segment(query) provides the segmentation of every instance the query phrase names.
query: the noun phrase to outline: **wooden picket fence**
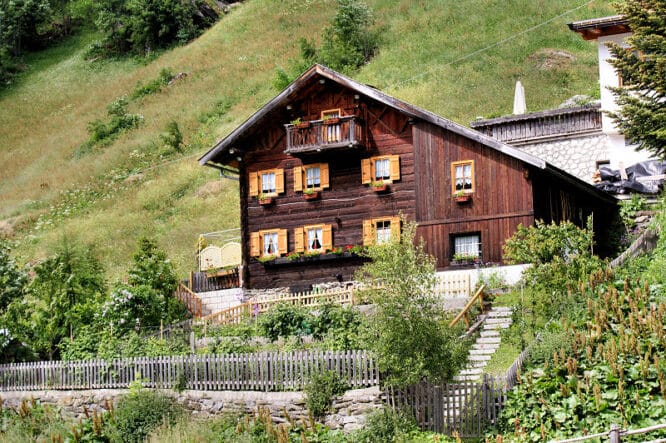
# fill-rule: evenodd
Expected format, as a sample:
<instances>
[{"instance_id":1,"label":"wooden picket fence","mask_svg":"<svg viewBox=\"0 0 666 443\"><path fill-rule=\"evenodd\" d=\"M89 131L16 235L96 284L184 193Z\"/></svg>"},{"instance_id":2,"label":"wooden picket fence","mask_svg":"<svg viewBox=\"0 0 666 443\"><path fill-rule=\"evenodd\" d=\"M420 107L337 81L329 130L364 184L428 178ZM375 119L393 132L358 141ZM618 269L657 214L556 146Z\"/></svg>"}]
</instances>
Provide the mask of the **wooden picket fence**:
<instances>
[{"instance_id":1,"label":"wooden picket fence","mask_svg":"<svg viewBox=\"0 0 666 443\"><path fill-rule=\"evenodd\" d=\"M496 376L484 375L482 381L470 381L436 384L425 381L400 390L385 389L386 401L392 407L398 409L406 409L411 411L422 429L451 435L455 432L462 438L475 438L482 437L487 426L495 424L506 401L508 392L520 381L520 370L529 352L529 347L520 355L504 375Z\"/></svg>"},{"instance_id":2,"label":"wooden picket fence","mask_svg":"<svg viewBox=\"0 0 666 443\"><path fill-rule=\"evenodd\" d=\"M331 370L339 374L348 385L355 388L379 385L379 372L373 357L368 351L299 351L286 353L270 352L247 354L146 357L108 360L35 362L0 365L0 391L68 390L87 389L109 389L126 388L138 378L145 387L168 389L176 387L197 390L240 390L273 391L298 390L303 388L313 374L322 370Z\"/></svg>"}]
</instances>

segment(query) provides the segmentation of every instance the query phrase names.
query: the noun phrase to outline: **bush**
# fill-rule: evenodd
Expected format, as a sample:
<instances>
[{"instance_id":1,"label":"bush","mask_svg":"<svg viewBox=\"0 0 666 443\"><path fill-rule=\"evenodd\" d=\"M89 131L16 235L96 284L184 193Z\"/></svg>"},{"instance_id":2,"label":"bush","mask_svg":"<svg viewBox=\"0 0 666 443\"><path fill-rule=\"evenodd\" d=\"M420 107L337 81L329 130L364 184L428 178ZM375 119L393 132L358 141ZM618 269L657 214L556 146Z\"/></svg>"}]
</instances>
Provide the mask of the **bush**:
<instances>
[{"instance_id":1,"label":"bush","mask_svg":"<svg viewBox=\"0 0 666 443\"><path fill-rule=\"evenodd\" d=\"M312 315L304 308L292 306L284 304L279 304L258 318L260 329L263 335L272 341L276 341L279 337L286 338L293 336L300 337L310 334L312 329L312 325L314 321Z\"/></svg>"},{"instance_id":2,"label":"bush","mask_svg":"<svg viewBox=\"0 0 666 443\"><path fill-rule=\"evenodd\" d=\"M418 427L412 415L407 410L398 411L386 406L383 408L375 411L368 415L364 428L356 432L351 440L361 443L388 442L400 441L409 434L417 431Z\"/></svg>"},{"instance_id":3,"label":"bush","mask_svg":"<svg viewBox=\"0 0 666 443\"><path fill-rule=\"evenodd\" d=\"M340 395L348 388L347 384L343 381L337 373L332 371L328 370L313 374L309 382L306 386L304 390L306 397L306 406L311 413L316 417L322 417L325 413L329 411L333 397Z\"/></svg>"},{"instance_id":4,"label":"bush","mask_svg":"<svg viewBox=\"0 0 666 443\"><path fill-rule=\"evenodd\" d=\"M115 407L113 424L115 437L120 441L141 443L155 429L163 423L174 424L184 413L183 408L170 396L156 391L140 389L121 398Z\"/></svg>"},{"instance_id":5,"label":"bush","mask_svg":"<svg viewBox=\"0 0 666 443\"><path fill-rule=\"evenodd\" d=\"M163 68L160 72L158 77L154 79L143 85L139 84L134 90L131 95L131 99L137 99L160 91L162 87L167 85L174 77L173 72L168 68Z\"/></svg>"}]
</instances>

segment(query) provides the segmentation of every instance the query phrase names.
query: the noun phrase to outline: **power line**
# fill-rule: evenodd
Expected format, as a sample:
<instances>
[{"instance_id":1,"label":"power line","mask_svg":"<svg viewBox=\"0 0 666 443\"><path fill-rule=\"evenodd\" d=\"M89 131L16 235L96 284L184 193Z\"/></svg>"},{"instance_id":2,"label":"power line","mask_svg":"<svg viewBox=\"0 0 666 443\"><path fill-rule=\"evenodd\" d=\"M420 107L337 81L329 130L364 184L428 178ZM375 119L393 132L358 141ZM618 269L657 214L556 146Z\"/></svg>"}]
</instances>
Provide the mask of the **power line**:
<instances>
[{"instance_id":1,"label":"power line","mask_svg":"<svg viewBox=\"0 0 666 443\"><path fill-rule=\"evenodd\" d=\"M388 86L387 89L396 87L403 84L425 76L443 68L475 56L492 48L499 46L520 36L527 34L573 12L583 8L594 2L596 0L590 0L585 3L566 11L543 22L521 31L494 43L453 60L438 66L422 72L414 76Z\"/></svg>"}]
</instances>

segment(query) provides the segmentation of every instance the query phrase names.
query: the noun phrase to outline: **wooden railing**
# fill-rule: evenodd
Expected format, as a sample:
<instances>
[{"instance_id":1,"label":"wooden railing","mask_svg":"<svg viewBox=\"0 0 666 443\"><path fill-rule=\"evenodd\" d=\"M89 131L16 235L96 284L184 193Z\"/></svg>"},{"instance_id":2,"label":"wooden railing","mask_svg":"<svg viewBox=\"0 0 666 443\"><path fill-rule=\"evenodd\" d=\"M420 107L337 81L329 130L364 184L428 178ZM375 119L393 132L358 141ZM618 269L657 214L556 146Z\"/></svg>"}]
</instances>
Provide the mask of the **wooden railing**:
<instances>
[{"instance_id":1,"label":"wooden railing","mask_svg":"<svg viewBox=\"0 0 666 443\"><path fill-rule=\"evenodd\" d=\"M584 441L593 439L608 438L610 443L621 443L624 437L628 437L634 435L640 435L666 429L666 423L655 425L643 428L630 430L626 429L621 429L620 425L614 424L611 425L609 431L601 433L587 435L579 437L563 440L551 441L551 443L571 443ZM666 439L660 439L650 440L650 443L664 442Z\"/></svg>"},{"instance_id":2,"label":"wooden railing","mask_svg":"<svg viewBox=\"0 0 666 443\"><path fill-rule=\"evenodd\" d=\"M582 134L601 131L601 112L598 105L589 105L580 107L553 110L515 116L503 117L487 120L475 121L471 122L471 127L491 137L504 142L515 142L536 140L556 136Z\"/></svg>"},{"instance_id":3,"label":"wooden railing","mask_svg":"<svg viewBox=\"0 0 666 443\"><path fill-rule=\"evenodd\" d=\"M315 292L307 292L292 294L288 296L266 300L252 301L211 314L203 317L203 321L219 324L236 324L241 322L246 319L256 316L267 311L272 307L278 304L286 304L296 306L312 307L330 303L345 305L354 305L354 290L350 288Z\"/></svg>"},{"instance_id":4,"label":"wooden railing","mask_svg":"<svg viewBox=\"0 0 666 443\"><path fill-rule=\"evenodd\" d=\"M215 291L239 287L239 273L238 268L218 271L217 273L213 274L204 271L200 272L191 272L188 280L182 281L189 289L196 293L199 292L204 292Z\"/></svg>"},{"instance_id":5,"label":"wooden railing","mask_svg":"<svg viewBox=\"0 0 666 443\"><path fill-rule=\"evenodd\" d=\"M184 303L189 312L191 312L194 318L201 318L203 314L203 307L201 299L191 290L186 286L182 283L180 283L174 294L177 299Z\"/></svg>"},{"instance_id":6,"label":"wooden railing","mask_svg":"<svg viewBox=\"0 0 666 443\"><path fill-rule=\"evenodd\" d=\"M287 138L286 139L286 153L291 154L310 152L315 152L322 149L359 146L363 145L364 141L363 136L363 126L359 118L355 116L344 116L328 120L318 120L307 122L302 125L289 124L285 125Z\"/></svg>"},{"instance_id":7,"label":"wooden railing","mask_svg":"<svg viewBox=\"0 0 666 443\"><path fill-rule=\"evenodd\" d=\"M470 320L469 311L473 307L474 303L478 301L482 312L484 308L483 296L484 294L485 285L481 285L478 289L474 295L468 302L461 312L450 322L449 327L453 327L461 318L464 318L467 327L469 328L470 324Z\"/></svg>"},{"instance_id":8,"label":"wooden railing","mask_svg":"<svg viewBox=\"0 0 666 443\"><path fill-rule=\"evenodd\" d=\"M0 365L0 391L68 390L75 389L109 389L126 388L140 377L143 387L167 389L175 388L203 390L244 390L281 391L302 389L312 374L324 370L334 370L350 387L367 387L379 384L379 373L373 356L368 351L301 351L285 353L269 352L250 354L172 356L66 362L62 361L25 363Z\"/></svg>"}]
</instances>

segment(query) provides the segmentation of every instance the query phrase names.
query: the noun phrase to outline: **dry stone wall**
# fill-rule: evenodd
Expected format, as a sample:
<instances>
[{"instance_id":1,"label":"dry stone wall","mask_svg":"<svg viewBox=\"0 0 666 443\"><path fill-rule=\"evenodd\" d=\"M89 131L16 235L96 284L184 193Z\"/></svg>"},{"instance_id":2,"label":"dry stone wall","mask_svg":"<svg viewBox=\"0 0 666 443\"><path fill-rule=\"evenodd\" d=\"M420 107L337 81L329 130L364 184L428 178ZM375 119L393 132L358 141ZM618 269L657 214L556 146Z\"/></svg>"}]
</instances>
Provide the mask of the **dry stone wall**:
<instances>
[{"instance_id":1,"label":"dry stone wall","mask_svg":"<svg viewBox=\"0 0 666 443\"><path fill-rule=\"evenodd\" d=\"M307 419L308 413L305 404L304 392L213 391L192 391L177 392L165 391L174 397L196 416L205 417L227 414L254 413L260 408L268 408L275 424L286 422L285 411L293 420ZM109 405L128 393L128 390L119 390L104 389L98 390L9 392L0 393L4 407L17 408L23 400L29 401L34 399L43 404L59 408L66 416L82 417L85 411L104 411ZM383 406L382 394L378 386L364 389L349 390L333 401L332 412L323 419L323 423L332 428L347 431L359 429L365 422L367 414Z\"/></svg>"}]
</instances>

